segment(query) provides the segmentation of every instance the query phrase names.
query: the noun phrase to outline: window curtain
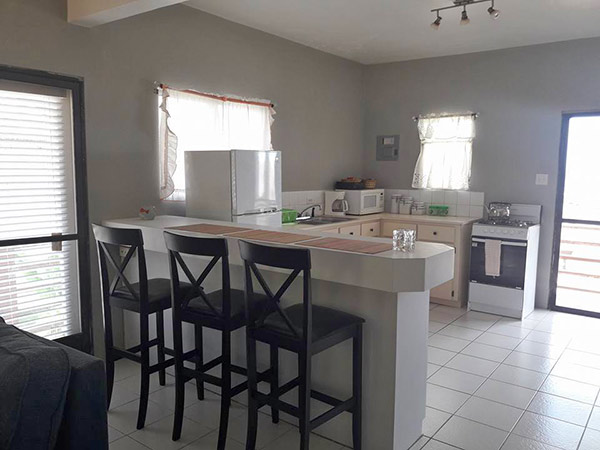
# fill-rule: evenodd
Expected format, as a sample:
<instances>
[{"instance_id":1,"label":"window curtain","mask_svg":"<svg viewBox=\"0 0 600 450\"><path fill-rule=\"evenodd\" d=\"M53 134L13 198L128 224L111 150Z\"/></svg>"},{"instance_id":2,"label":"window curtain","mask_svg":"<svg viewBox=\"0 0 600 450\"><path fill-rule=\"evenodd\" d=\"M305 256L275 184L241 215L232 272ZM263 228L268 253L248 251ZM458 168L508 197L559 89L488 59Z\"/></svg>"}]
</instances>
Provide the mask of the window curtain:
<instances>
[{"instance_id":1,"label":"window curtain","mask_svg":"<svg viewBox=\"0 0 600 450\"><path fill-rule=\"evenodd\" d=\"M413 188L437 189L468 190L470 184L472 157L472 145L475 134L475 117L470 114L464 115L437 117L423 117L418 119L418 126L421 143L421 151L415 168L412 185Z\"/></svg>"},{"instance_id":2,"label":"window curtain","mask_svg":"<svg viewBox=\"0 0 600 450\"><path fill-rule=\"evenodd\" d=\"M189 151L241 149L248 150L271 150L271 126L275 112L272 107L247 103L234 102L171 89L163 88L159 109L160 187L160 200L170 200L181 201L185 200L185 185L184 152ZM261 100L260 103L270 104L270 102Z\"/></svg>"}]
</instances>

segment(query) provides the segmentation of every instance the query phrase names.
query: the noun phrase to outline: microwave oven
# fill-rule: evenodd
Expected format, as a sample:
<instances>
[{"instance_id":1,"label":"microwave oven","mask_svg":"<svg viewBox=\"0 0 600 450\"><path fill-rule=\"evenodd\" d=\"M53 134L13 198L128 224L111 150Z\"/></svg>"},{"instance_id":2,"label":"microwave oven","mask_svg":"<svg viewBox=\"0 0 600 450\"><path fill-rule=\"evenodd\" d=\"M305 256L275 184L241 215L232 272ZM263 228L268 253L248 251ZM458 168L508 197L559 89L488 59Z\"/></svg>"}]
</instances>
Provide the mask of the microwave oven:
<instances>
[{"instance_id":1,"label":"microwave oven","mask_svg":"<svg viewBox=\"0 0 600 450\"><path fill-rule=\"evenodd\" d=\"M348 203L348 210L345 214L352 215L364 215L384 212L384 189L367 189L365 190L343 190L345 193L345 199Z\"/></svg>"}]
</instances>

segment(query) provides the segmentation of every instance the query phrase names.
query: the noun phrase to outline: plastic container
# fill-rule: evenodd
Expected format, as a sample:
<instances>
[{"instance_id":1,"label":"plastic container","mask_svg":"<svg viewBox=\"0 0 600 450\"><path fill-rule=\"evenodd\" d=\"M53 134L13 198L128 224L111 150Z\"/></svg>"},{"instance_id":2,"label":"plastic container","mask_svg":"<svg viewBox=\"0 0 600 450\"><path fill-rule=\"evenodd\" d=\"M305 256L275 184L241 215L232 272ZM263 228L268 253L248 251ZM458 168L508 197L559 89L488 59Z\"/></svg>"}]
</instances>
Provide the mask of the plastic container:
<instances>
[{"instance_id":1,"label":"plastic container","mask_svg":"<svg viewBox=\"0 0 600 450\"><path fill-rule=\"evenodd\" d=\"M447 216L449 212L449 207L445 205L430 205L428 210L428 214L434 216Z\"/></svg>"},{"instance_id":2,"label":"plastic container","mask_svg":"<svg viewBox=\"0 0 600 450\"><path fill-rule=\"evenodd\" d=\"M282 223L295 223L298 215L298 213L296 210L288 209L282 209Z\"/></svg>"}]
</instances>

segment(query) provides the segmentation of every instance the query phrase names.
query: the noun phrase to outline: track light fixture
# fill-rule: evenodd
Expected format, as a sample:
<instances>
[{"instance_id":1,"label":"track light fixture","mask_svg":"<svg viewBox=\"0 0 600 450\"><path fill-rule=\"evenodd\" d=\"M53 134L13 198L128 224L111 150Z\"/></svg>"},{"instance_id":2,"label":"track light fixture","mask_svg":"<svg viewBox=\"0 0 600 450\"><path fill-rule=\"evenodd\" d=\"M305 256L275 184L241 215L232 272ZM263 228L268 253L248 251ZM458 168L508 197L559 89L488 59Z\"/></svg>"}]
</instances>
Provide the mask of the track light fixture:
<instances>
[{"instance_id":1,"label":"track light fixture","mask_svg":"<svg viewBox=\"0 0 600 450\"><path fill-rule=\"evenodd\" d=\"M442 19L440 12L441 11L457 8L462 8L460 24L462 25L466 25L470 23L470 19L467 10L467 6L475 4L491 2L491 5L487 11L491 19L497 19L500 15L500 10L495 8L495 0L453 0L454 5L434 9L430 11L436 13L436 20L430 25L434 29L439 29Z\"/></svg>"}]
</instances>

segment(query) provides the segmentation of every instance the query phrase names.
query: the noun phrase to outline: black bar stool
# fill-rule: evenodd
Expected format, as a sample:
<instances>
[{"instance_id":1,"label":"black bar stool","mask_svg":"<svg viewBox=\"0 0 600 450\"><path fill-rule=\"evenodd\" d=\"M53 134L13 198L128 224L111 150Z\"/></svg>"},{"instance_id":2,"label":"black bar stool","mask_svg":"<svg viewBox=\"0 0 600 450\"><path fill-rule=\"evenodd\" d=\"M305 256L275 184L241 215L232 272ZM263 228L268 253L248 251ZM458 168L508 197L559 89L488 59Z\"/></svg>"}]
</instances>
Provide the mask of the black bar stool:
<instances>
[{"instance_id":1,"label":"black bar stool","mask_svg":"<svg viewBox=\"0 0 600 450\"><path fill-rule=\"evenodd\" d=\"M364 319L341 311L312 304L310 251L306 249L276 247L260 245L239 240L239 245L242 258L245 264L245 287L246 301L251 304L256 295L253 288L254 277L269 299L269 307L259 311L247 309L247 354L249 405L246 450L255 450L259 408L268 405L298 418L301 437L300 450L308 450L310 433L314 429L345 411L351 412L353 416L353 449L361 450L362 333ZM347 339L353 339L353 393L350 399L341 401L311 388L311 357ZM285 349L298 354L298 377L281 386L272 386L270 394L258 392L256 370L256 341ZM263 277L257 265L286 269L293 271L274 294ZM279 305L282 297L299 274L303 274L303 302L284 308ZM333 407L314 419L310 419L310 397ZM298 407L283 401L278 397L299 386L299 403ZM275 371L278 364L272 364Z\"/></svg>"},{"instance_id":2,"label":"black bar stool","mask_svg":"<svg viewBox=\"0 0 600 450\"><path fill-rule=\"evenodd\" d=\"M231 386L231 372L247 376L246 369L231 363L231 333L245 325L245 308L244 291L230 288L230 279L227 241L222 238L202 238L179 235L169 232L164 232L168 252L173 296L173 328L175 359L176 387L176 402L172 440L178 440L181 435L184 407L185 383L192 379L196 379L198 398L202 400L204 396L204 382L221 387L221 407L218 446L218 450L225 450L231 398L247 389L247 380L234 387ZM222 355L206 363L203 362L202 337L203 327L222 331ZM203 256L213 258L196 279L181 255L190 255ZM221 259L222 276L221 289L208 293L203 289L202 284ZM182 322L192 323L195 328L195 349L184 353L182 337ZM266 306L268 300L266 296L255 296L250 309L259 311ZM193 286L187 294L180 291L179 268ZM258 380L274 382L271 378L272 371L270 369L257 375ZM216 377L206 372L221 364L221 377ZM195 370L184 366L185 361L195 361ZM278 421L278 415L273 413L273 422Z\"/></svg>"},{"instance_id":3,"label":"black bar stool","mask_svg":"<svg viewBox=\"0 0 600 450\"><path fill-rule=\"evenodd\" d=\"M141 364L140 400L137 424L137 430L144 427L147 409L151 374L158 372L160 385L165 386L165 369L175 364L173 358L165 359L165 354L173 355L173 351L164 347L164 330L163 311L171 307L170 280L161 278L148 279L146 265L142 233L140 229L119 229L93 224L93 231L97 242L103 303L108 397L108 407L110 404L114 381L114 362L124 358ZM114 346L113 339L111 306L138 313L140 317L140 344L127 349L121 349ZM125 275L125 271L136 251L138 260L137 269L139 282L131 283ZM156 314L157 338L149 340L149 318L150 314ZM150 348L157 346L158 363L150 366ZM128 251L121 261L119 255L120 247L128 247ZM115 274L112 280L109 274L109 265Z\"/></svg>"}]
</instances>

